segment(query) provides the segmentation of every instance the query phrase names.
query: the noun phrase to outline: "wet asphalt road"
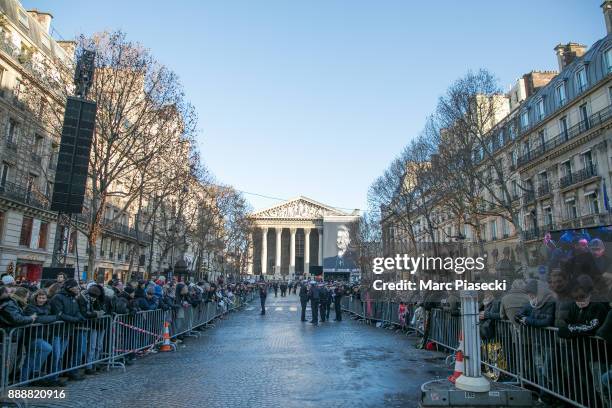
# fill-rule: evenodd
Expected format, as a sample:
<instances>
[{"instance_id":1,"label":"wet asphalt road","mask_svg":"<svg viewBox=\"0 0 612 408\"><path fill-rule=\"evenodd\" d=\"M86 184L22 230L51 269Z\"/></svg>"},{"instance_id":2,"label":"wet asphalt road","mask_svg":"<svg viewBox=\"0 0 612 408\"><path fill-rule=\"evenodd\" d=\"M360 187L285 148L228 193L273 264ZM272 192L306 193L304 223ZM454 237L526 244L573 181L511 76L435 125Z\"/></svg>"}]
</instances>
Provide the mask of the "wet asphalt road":
<instances>
[{"instance_id":1,"label":"wet asphalt road","mask_svg":"<svg viewBox=\"0 0 612 408\"><path fill-rule=\"evenodd\" d=\"M69 383L65 389L67 397L64 401L47 402L28 406L64 407L312 407L416 407L422 382L448 375L451 371L443 366L443 354L415 349L413 338L353 321L346 315L342 322L326 322L317 327L299 321L299 301L296 295L275 298L272 294L267 301L267 315L259 316L259 298L244 309L217 323L216 327L203 331L199 338L188 338L179 347L177 352L153 354L140 359L124 372L118 370L89 377L83 381Z\"/></svg>"}]
</instances>

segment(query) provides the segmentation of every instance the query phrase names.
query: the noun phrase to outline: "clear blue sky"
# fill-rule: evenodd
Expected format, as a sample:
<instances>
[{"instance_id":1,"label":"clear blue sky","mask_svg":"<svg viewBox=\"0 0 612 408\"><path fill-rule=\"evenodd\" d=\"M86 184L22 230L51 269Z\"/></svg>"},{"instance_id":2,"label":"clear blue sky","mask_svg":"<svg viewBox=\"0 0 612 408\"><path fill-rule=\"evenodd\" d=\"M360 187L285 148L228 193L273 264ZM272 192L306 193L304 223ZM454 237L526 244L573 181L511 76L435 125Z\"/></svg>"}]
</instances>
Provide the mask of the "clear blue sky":
<instances>
[{"instance_id":1,"label":"clear blue sky","mask_svg":"<svg viewBox=\"0 0 612 408\"><path fill-rule=\"evenodd\" d=\"M24 0L23 6L53 13L53 26L67 40L80 33L119 29L152 50L159 60L178 73L200 117L199 146L206 163L218 179L241 190L282 198L304 195L333 206L365 209L367 188L410 139L418 134L440 95L452 81L470 69L485 67L496 74L505 88L529 70L556 69L555 44L572 40L590 45L606 33L599 0L413 1L322 0L318 1L206 1ZM256 209L275 204L277 201L246 195Z\"/></svg>"}]
</instances>

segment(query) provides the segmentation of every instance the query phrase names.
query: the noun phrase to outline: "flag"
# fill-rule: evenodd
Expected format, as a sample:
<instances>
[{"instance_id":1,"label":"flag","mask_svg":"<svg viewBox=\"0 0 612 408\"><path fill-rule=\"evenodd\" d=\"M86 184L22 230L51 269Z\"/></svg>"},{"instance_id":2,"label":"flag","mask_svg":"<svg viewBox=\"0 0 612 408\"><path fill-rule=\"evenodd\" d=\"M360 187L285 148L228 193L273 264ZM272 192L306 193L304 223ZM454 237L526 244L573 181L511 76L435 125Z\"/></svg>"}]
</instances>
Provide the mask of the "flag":
<instances>
[{"instance_id":1,"label":"flag","mask_svg":"<svg viewBox=\"0 0 612 408\"><path fill-rule=\"evenodd\" d=\"M603 191L604 208L605 208L607 212L610 212L611 211L609 202L607 190L605 182L605 179L603 179L602 187Z\"/></svg>"}]
</instances>

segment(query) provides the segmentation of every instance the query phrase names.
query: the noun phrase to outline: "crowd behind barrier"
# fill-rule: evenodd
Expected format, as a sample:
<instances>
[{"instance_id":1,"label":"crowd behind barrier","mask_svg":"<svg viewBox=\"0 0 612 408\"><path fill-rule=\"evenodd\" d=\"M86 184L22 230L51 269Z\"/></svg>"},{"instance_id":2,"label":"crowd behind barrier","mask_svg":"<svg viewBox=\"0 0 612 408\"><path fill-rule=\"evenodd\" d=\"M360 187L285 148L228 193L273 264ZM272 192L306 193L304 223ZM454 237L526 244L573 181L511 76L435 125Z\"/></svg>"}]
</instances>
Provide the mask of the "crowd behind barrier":
<instances>
[{"instance_id":1,"label":"crowd behind barrier","mask_svg":"<svg viewBox=\"0 0 612 408\"><path fill-rule=\"evenodd\" d=\"M214 283L203 282L188 284L174 281L166 283L164 279L149 282L143 281L123 285L120 281L112 281L105 285L90 283L84 286L74 280L61 277L47 289L16 285L11 276L3 276L0 288L0 355L2 363L0 370L0 391L4 392L7 388L29 385L48 386L64 386L64 377L74 380L83 379L82 371L87 374L116 367L125 369L137 356L157 351L157 346L163 343L165 329L169 341L173 344L187 337L198 337L198 332L230 312L238 309L253 299L254 286L247 282L225 284L221 281Z\"/></svg>"},{"instance_id":2,"label":"crowd behind barrier","mask_svg":"<svg viewBox=\"0 0 612 408\"><path fill-rule=\"evenodd\" d=\"M559 329L555 327L532 327L505 320L496 320L494 332L489 336L483 336L481 340L483 373L489 380L514 383L541 393L547 394L560 403L567 403L580 408L612 407L611 380L612 356L609 342L598 336L583 336L572 338L559 337ZM419 347L426 347L426 343L435 343L439 350L453 353L458 347L461 330L461 316L458 310L451 311L440 308L425 309L422 303L410 303L364 299L359 295L354 294L341 300L343 309L364 322L386 325L413 333L422 338Z\"/></svg>"}]
</instances>

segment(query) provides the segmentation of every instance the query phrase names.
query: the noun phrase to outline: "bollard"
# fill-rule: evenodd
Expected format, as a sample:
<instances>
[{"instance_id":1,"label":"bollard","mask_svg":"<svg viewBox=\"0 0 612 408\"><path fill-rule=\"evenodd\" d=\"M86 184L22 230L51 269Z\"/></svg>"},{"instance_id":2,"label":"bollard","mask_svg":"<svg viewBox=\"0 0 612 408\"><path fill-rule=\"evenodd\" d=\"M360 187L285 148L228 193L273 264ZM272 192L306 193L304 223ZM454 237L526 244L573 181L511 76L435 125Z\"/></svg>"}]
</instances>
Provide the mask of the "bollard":
<instances>
[{"instance_id":1,"label":"bollard","mask_svg":"<svg viewBox=\"0 0 612 408\"><path fill-rule=\"evenodd\" d=\"M490 382L481 375L481 350L480 346L481 342L478 318L478 295L476 291L461 291L462 319L462 323L464 336L465 358L465 363L464 374L456 379L455 384L457 388L465 391L478 392L488 392L490 389Z\"/></svg>"}]
</instances>

